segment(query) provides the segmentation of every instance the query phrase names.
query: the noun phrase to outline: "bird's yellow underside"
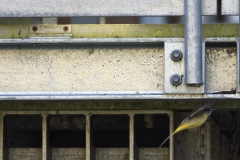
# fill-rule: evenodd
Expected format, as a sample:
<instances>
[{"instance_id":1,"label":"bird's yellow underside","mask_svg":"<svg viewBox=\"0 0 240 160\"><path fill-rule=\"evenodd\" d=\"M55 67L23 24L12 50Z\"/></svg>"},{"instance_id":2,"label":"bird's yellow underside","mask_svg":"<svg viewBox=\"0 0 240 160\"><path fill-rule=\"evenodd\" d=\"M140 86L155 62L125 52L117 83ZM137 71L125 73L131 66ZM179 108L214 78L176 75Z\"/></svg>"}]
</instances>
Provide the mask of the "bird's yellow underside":
<instances>
[{"instance_id":1,"label":"bird's yellow underside","mask_svg":"<svg viewBox=\"0 0 240 160\"><path fill-rule=\"evenodd\" d=\"M175 134L183 130L188 129L192 129L196 128L200 126L206 121L208 116L206 114L202 114L198 116L196 116L194 117L185 122L178 126L178 128L174 131L174 135Z\"/></svg>"}]
</instances>

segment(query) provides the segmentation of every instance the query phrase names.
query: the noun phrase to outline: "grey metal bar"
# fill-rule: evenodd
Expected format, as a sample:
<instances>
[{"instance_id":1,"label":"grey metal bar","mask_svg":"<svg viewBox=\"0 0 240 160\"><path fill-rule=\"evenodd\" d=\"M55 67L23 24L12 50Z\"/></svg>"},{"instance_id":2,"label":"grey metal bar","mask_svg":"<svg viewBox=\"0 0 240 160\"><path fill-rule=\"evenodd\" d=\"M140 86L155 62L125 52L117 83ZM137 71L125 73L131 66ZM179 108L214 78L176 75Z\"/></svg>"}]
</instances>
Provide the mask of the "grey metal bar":
<instances>
[{"instance_id":1,"label":"grey metal bar","mask_svg":"<svg viewBox=\"0 0 240 160\"><path fill-rule=\"evenodd\" d=\"M185 35L185 84L190 85L201 85L203 84L202 75L202 19L201 15L202 11L202 1L200 0L185 0L185 9L184 7L185 14L184 18L185 24L185 31L184 29Z\"/></svg>"},{"instance_id":2,"label":"grey metal bar","mask_svg":"<svg viewBox=\"0 0 240 160\"><path fill-rule=\"evenodd\" d=\"M110 91L105 91L107 92L101 91L97 92L97 91L95 92L0 92L0 96L85 96L91 96L98 95L96 96L118 95L163 95L163 92L159 91L124 91L114 91L116 92Z\"/></svg>"},{"instance_id":3,"label":"grey metal bar","mask_svg":"<svg viewBox=\"0 0 240 160\"><path fill-rule=\"evenodd\" d=\"M48 153L47 149L48 151L47 140L47 114L42 114L42 160L47 160L48 158L47 159L48 155Z\"/></svg>"},{"instance_id":4,"label":"grey metal bar","mask_svg":"<svg viewBox=\"0 0 240 160\"><path fill-rule=\"evenodd\" d=\"M89 114L84 115L86 116L86 160L90 160L94 158L91 157L91 136L90 123L90 119L91 115Z\"/></svg>"},{"instance_id":5,"label":"grey metal bar","mask_svg":"<svg viewBox=\"0 0 240 160\"><path fill-rule=\"evenodd\" d=\"M96 43L102 43L100 44L109 43L126 43L124 44L133 43L154 43L169 41L170 43L172 38L59 38L49 37L47 38L42 38L36 39L38 38L26 39L0 39L0 45L11 44L42 44L46 43L55 44L61 43L59 44L68 43L72 43L70 44L79 43L83 44ZM175 41L183 41L183 38L174 38Z\"/></svg>"},{"instance_id":6,"label":"grey metal bar","mask_svg":"<svg viewBox=\"0 0 240 160\"><path fill-rule=\"evenodd\" d=\"M5 152L4 145L4 141L3 143L4 140L3 135L4 137L3 133L4 135L4 119L3 119L5 114L1 113L0 116L0 149L1 147L0 152L0 159L4 159L3 155L4 157L4 150Z\"/></svg>"},{"instance_id":7,"label":"grey metal bar","mask_svg":"<svg viewBox=\"0 0 240 160\"><path fill-rule=\"evenodd\" d=\"M97 43L95 44L106 43L123 43L127 44L132 43L153 43L170 42L174 41L175 42L184 42L184 39L182 38L55 38L51 37L53 38L39 39L0 39L0 47L1 45L12 44L43 44L47 43L46 44L52 43L50 44L62 44L66 43L73 44L78 44L78 43L82 44ZM224 38L204 38L203 41L206 42L237 42L238 40L237 38L231 37L228 37Z\"/></svg>"},{"instance_id":8,"label":"grey metal bar","mask_svg":"<svg viewBox=\"0 0 240 160\"><path fill-rule=\"evenodd\" d=\"M134 159L135 155L135 150L134 135L134 116L133 114L129 114L130 121L129 122L129 133L130 131L129 136L130 136L129 139L129 160L134 160L135 158Z\"/></svg>"},{"instance_id":9,"label":"grey metal bar","mask_svg":"<svg viewBox=\"0 0 240 160\"><path fill-rule=\"evenodd\" d=\"M206 67L205 69L206 65L205 58L206 54L205 50L206 52L206 42L204 41L202 41L202 61L203 59L202 64L202 69L203 83L203 87L204 89L203 90L206 95L207 93L207 88L208 90L206 83Z\"/></svg>"},{"instance_id":10,"label":"grey metal bar","mask_svg":"<svg viewBox=\"0 0 240 160\"><path fill-rule=\"evenodd\" d=\"M159 100L171 100L169 101L176 100L197 100L220 99L240 99L240 95L238 94L205 94L203 95L90 95L66 96L53 96L55 95L49 96L0 96L0 100L14 101L17 100L80 100L84 101L93 100L102 100L106 101L113 100Z\"/></svg>"},{"instance_id":11,"label":"grey metal bar","mask_svg":"<svg viewBox=\"0 0 240 160\"><path fill-rule=\"evenodd\" d=\"M173 111L170 111L170 113L168 113L169 117L170 124L169 127L169 132L170 134L173 133L174 129L174 117L173 113L174 115ZM174 151L174 142L173 137L170 137L170 141L169 144L170 142L169 146L170 144L169 150L170 148L169 152L170 154L170 158L168 159L173 160L174 160L174 153L173 155Z\"/></svg>"},{"instance_id":12,"label":"grey metal bar","mask_svg":"<svg viewBox=\"0 0 240 160\"><path fill-rule=\"evenodd\" d=\"M238 32L238 36L239 40L238 38L237 49L237 64L238 64L237 68L238 74L237 72L238 76L237 84L238 82L237 87L239 92L240 77L240 47L239 49L240 45L240 2L238 1L239 2L238 5L239 11L238 9L239 13L239 23L238 30L239 28Z\"/></svg>"},{"instance_id":13,"label":"grey metal bar","mask_svg":"<svg viewBox=\"0 0 240 160\"><path fill-rule=\"evenodd\" d=\"M236 37L225 37L223 38L203 38L203 42L237 42L238 40L238 38Z\"/></svg>"},{"instance_id":14,"label":"grey metal bar","mask_svg":"<svg viewBox=\"0 0 240 160\"><path fill-rule=\"evenodd\" d=\"M183 15L183 6L182 0L147 0L143 1L133 0L123 0L119 1L111 0L106 1L104 0L87 0L83 1L69 0L68 1L62 0L38 0L34 1L30 0L25 0L21 1L17 0L0 0L0 17L67 17L90 16L158 16L179 15ZM216 4L217 0L203 0L204 15L216 15Z\"/></svg>"}]
</instances>

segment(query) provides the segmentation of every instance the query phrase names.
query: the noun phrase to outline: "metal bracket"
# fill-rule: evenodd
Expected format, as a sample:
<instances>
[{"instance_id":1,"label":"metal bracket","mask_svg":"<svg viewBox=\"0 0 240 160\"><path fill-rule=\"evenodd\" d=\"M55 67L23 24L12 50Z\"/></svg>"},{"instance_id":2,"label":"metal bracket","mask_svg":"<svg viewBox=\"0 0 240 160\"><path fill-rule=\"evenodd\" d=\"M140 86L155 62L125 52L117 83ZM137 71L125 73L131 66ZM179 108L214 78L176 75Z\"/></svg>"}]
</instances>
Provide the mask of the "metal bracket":
<instances>
[{"instance_id":1,"label":"metal bracket","mask_svg":"<svg viewBox=\"0 0 240 160\"><path fill-rule=\"evenodd\" d=\"M30 27L30 31L29 38L50 38L48 37L55 38L71 38L72 35L71 30L71 25L31 25Z\"/></svg>"},{"instance_id":2,"label":"metal bracket","mask_svg":"<svg viewBox=\"0 0 240 160\"><path fill-rule=\"evenodd\" d=\"M164 47L164 52L165 50L164 57L164 68L164 93L167 94L203 94L204 92L204 85L199 86L195 86L187 85L185 83L185 57L184 42L173 43L165 42ZM171 57L171 53L175 50L181 51L182 55L182 57L179 61L173 60ZM205 43L203 43L203 53L203 57L205 56ZM203 76L204 78L204 69L205 63L204 58L203 60ZM179 75L181 79L181 82L177 83L178 79L179 81ZM173 83L174 80L176 83ZM204 81L205 77L203 80Z\"/></svg>"}]
</instances>

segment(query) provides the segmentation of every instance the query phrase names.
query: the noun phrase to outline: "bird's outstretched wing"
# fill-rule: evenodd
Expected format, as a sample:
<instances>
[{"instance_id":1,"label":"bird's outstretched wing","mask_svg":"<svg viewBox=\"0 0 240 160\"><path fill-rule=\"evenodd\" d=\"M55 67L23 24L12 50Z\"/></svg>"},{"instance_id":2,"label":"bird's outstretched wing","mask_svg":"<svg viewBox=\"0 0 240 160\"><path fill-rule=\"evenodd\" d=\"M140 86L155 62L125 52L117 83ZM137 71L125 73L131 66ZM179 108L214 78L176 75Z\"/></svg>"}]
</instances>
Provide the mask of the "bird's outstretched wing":
<instances>
[{"instance_id":1,"label":"bird's outstretched wing","mask_svg":"<svg viewBox=\"0 0 240 160\"><path fill-rule=\"evenodd\" d=\"M197 108L190 113L190 115L185 118L180 125L184 123L190 119L190 118L199 113L203 110L207 109L211 109L210 105L211 105L209 102L207 103L202 104L199 108Z\"/></svg>"}]
</instances>

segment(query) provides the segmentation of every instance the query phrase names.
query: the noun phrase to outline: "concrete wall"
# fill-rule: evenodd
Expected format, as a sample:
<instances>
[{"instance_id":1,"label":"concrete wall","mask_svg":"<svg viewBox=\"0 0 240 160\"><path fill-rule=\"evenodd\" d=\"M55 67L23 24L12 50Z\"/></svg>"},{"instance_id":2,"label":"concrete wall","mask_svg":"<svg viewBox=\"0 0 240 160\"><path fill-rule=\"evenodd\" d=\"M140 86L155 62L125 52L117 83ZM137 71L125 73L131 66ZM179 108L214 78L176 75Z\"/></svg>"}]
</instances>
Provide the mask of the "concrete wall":
<instances>
[{"instance_id":1,"label":"concrete wall","mask_svg":"<svg viewBox=\"0 0 240 160\"><path fill-rule=\"evenodd\" d=\"M28 46L22 45L0 46L0 66L1 70L0 75L1 82L0 84L1 92L97 92L132 91L136 93L143 91L159 92L163 91L164 65L164 51L163 46L159 45L125 46L61 46ZM232 46L218 47L213 47L209 46L206 50L206 91L210 92L219 91L229 91L236 88L237 74L237 66L236 47Z\"/></svg>"}]
</instances>

